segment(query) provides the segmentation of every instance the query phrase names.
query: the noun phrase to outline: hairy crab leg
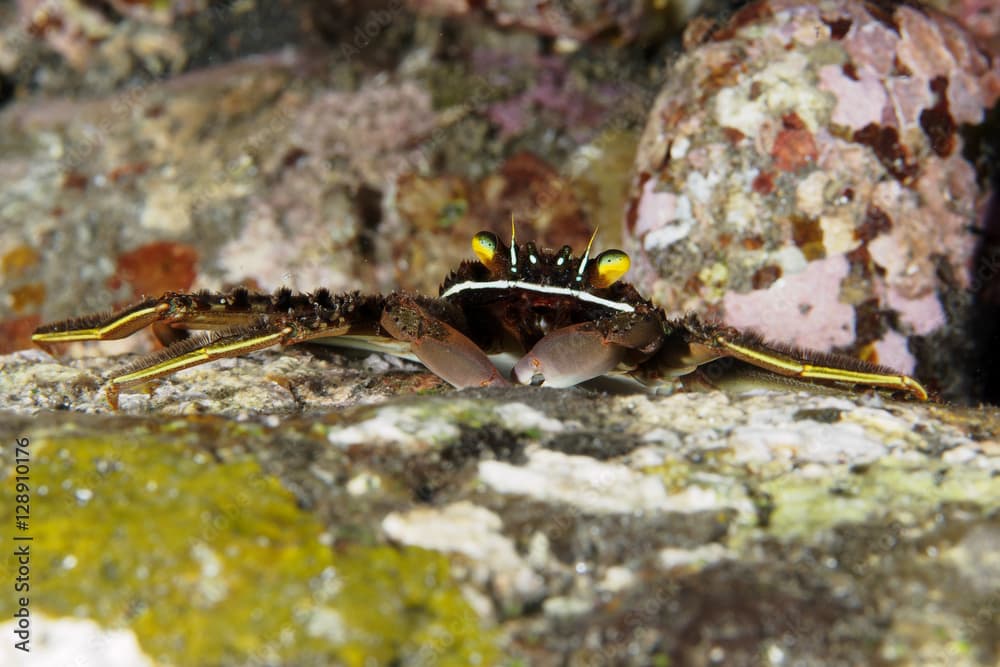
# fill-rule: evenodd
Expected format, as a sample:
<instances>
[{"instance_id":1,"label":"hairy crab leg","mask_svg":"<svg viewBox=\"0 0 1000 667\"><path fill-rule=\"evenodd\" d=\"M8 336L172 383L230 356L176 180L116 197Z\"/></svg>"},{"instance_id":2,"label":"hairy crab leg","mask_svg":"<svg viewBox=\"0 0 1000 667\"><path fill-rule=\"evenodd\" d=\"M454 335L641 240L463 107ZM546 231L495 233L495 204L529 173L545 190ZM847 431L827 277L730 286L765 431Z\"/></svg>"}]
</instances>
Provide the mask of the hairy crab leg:
<instances>
[{"instance_id":1,"label":"hairy crab leg","mask_svg":"<svg viewBox=\"0 0 1000 667\"><path fill-rule=\"evenodd\" d=\"M251 326L225 329L182 341L135 361L109 380L106 391L108 400L113 408L118 408L118 396L121 390L165 376L181 370L222 358L240 356L276 345L286 346L321 338L330 338L345 334L351 330L349 325L301 328L302 315L295 317L275 317L273 322L263 318Z\"/></svg>"},{"instance_id":2,"label":"hairy crab leg","mask_svg":"<svg viewBox=\"0 0 1000 667\"><path fill-rule=\"evenodd\" d=\"M442 318L430 313L416 298L400 294L390 296L380 321L381 325L392 337L410 343L410 351L429 369L443 379L456 387L504 386L509 384L483 351L470 339Z\"/></svg>"},{"instance_id":3,"label":"hairy crab leg","mask_svg":"<svg viewBox=\"0 0 1000 667\"><path fill-rule=\"evenodd\" d=\"M294 294L285 288L272 295L251 293L243 288L227 293L169 293L158 299L149 299L116 312L54 323L36 330L32 340L43 347L64 342L118 339L133 334L143 327L160 322L181 329L207 330L211 333L183 340L137 360L109 380L107 391L109 403L116 409L121 390L188 368L220 358L238 356L275 345L289 345L313 340L332 339L345 334L368 336L378 333L377 319L384 306L385 298L354 293L333 295L324 290L311 294Z\"/></svg>"},{"instance_id":4,"label":"hairy crab leg","mask_svg":"<svg viewBox=\"0 0 1000 667\"><path fill-rule=\"evenodd\" d=\"M110 404L117 410L119 393L123 389L150 381L184 369L222 358L241 356L276 345L286 346L317 339L334 338L352 331L349 324L318 326L316 322L303 322L308 316L275 316L270 319L261 318L253 325L220 330L178 342L164 349L139 359L110 379L106 392Z\"/></svg>"},{"instance_id":5,"label":"hairy crab leg","mask_svg":"<svg viewBox=\"0 0 1000 667\"><path fill-rule=\"evenodd\" d=\"M221 358L239 356L278 344L286 344L292 333L292 328L288 326L275 330L262 321L258 326L233 328L182 341L137 361L127 367L119 374L111 378L105 391L111 408L118 409L118 397L121 390L197 365Z\"/></svg>"},{"instance_id":6,"label":"hairy crab leg","mask_svg":"<svg viewBox=\"0 0 1000 667\"><path fill-rule=\"evenodd\" d=\"M199 330L216 330L248 325L266 313L287 311L297 305L296 299L301 300L306 295L293 295L287 290L280 290L273 295L252 293L245 289L238 288L228 293L198 292L194 293L168 292L158 298L151 298L115 311L59 321L39 327L32 336L32 342L46 350L55 344L72 342L114 340L127 337L152 324L161 323L171 328Z\"/></svg>"},{"instance_id":7,"label":"hairy crab leg","mask_svg":"<svg viewBox=\"0 0 1000 667\"><path fill-rule=\"evenodd\" d=\"M170 309L170 305L165 299L148 299L113 313L101 314L83 318L65 320L40 327L32 334L32 342L49 351L53 344L83 341L102 340L111 340L124 338L162 319Z\"/></svg>"},{"instance_id":8,"label":"hairy crab leg","mask_svg":"<svg viewBox=\"0 0 1000 667\"><path fill-rule=\"evenodd\" d=\"M667 323L686 343L686 354L681 355L696 366L723 357L730 357L778 375L810 382L856 385L906 392L920 400L928 400L928 391L915 379L890 368L869 363L849 357L783 346L779 344L766 342L759 335L738 331L729 327L703 323L692 317ZM672 347L674 355L678 346L667 344L664 351ZM653 365L662 367L669 364L658 363L654 360Z\"/></svg>"},{"instance_id":9,"label":"hairy crab leg","mask_svg":"<svg viewBox=\"0 0 1000 667\"><path fill-rule=\"evenodd\" d=\"M891 369L874 366L859 366L855 368L844 368L824 365L794 358L778 350L752 346L735 341L728 340L721 336L716 339L715 343L725 349L730 356L781 375L809 380L819 380L877 387L908 392L920 400L928 400L928 391L917 381L910 377L896 372ZM838 362L842 365L848 365L843 362Z\"/></svg>"},{"instance_id":10,"label":"hairy crab leg","mask_svg":"<svg viewBox=\"0 0 1000 667\"><path fill-rule=\"evenodd\" d=\"M569 387L605 374L624 364L631 366L646 359L655 352L660 342L662 333L655 318L630 313L567 326L548 333L514 366L513 375L516 382L553 387Z\"/></svg>"}]
</instances>

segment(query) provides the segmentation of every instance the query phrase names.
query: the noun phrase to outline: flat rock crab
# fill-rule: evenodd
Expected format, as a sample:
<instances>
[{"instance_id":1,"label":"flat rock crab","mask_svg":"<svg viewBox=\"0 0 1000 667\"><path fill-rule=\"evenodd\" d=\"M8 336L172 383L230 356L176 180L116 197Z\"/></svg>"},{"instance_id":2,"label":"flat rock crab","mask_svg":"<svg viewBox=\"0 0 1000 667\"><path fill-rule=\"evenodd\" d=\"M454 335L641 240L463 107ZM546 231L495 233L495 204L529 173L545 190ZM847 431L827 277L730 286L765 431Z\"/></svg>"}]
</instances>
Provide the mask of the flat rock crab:
<instances>
[{"instance_id":1,"label":"flat rock crab","mask_svg":"<svg viewBox=\"0 0 1000 667\"><path fill-rule=\"evenodd\" d=\"M524 384L566 387L608 374L626 374L647 385L676 384L728 388L745 386L824 387L838 389L871 388L926 401L928 393L917 380L888 368L850 358L767 343L758 335L691 317L671 318L622 279L631 262L622 250L607 250L591 258L594 237L579 257L567 245L556 251L537 248L534 243L517 244L512 234L510 246L486 230L473 236L472 247L479 261L465 261L444 280L438 298L398 292L389 294L331 293L324 288L311 293L294 293L285 287L270 295L238 288L225 292L167 293L116 311L47 324L37 329L32 340L44 349L63 342L120 339L151 325L167 347L133 362L109 380L106 389L109 403L117 409L119 391L214 359L237 356L268 347L309 342L377 350L414 358L455 387ZM509 380L496 366L490 356L506 353L516 356ZM188 337L189 329L208 332Z\"/></svg>"}]
</instances>

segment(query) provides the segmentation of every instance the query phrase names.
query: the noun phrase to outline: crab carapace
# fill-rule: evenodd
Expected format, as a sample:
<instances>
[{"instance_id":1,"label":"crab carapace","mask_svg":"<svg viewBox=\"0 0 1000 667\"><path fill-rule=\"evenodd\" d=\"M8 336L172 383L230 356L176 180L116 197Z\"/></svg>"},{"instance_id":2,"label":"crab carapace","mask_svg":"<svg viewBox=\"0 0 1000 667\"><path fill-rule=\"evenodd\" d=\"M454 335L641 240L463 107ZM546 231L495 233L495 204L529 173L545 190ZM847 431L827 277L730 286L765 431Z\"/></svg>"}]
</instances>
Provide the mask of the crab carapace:
<instances>
[{"instance_id":1,"label":"crab carapace","mask_svg":"<svg viewBox=\"0 0 1000 667\"><path fill-rule=\"evenodd\" d=\"M374 349L414 358L455 387L524 384L566 387L608 374L627 374L647 385L676 384L727 388L745 386L823 387L844 390L873 389L926 401L928 393L918 381L894 370L843 356L815 352L767 342L757 335L694 317L671 318L622 279L629 267L629 257L621 250L607 250L591 258L591 243L579 257L567 245L557 251L537 248L534 243L505 245L494 233L483 231L472 237L472 248L479 261L465 261L443 281L438 298L398 292L389 294L331 293L324 288L311 293L294 293L285 287L270 295L237 288L226 292L168 293L113 312L47 324L37 329L32 340L44 349L61 342L121 339L155 323L169 330L200 330L208 333L188 337L133 362L109 379L106 390L109 402L117 409L119 391L213 359L237 356L268 347L309 342ZM489 356L503 353L517 357L509 378L499 371Z\"/></svg>"}]
</instances>

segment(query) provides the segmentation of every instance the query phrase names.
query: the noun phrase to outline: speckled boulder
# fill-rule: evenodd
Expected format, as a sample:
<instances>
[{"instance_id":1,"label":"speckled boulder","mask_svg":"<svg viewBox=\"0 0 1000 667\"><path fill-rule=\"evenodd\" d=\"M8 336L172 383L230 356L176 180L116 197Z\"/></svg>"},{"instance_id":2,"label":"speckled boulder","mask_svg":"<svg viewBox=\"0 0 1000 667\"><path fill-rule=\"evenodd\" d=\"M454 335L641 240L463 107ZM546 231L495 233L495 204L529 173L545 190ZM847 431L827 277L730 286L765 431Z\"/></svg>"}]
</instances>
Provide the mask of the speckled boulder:
<instances>
[{"instance_id":1,"label":"speckled boulder","mask_svg":"<svg viewBox=\"0 0 1000 667\"><path fill-rule=\"evenodd\" d=\"M633 278L670 311L696 311L802 346L846 352L924 376L954 397L970 389L933 355L964 336L947 332L964 318L978 215L984 200L973 168L962 156L961 124L977 124L1000 93L1000 65L981 54L953 21L935 13L901 5L890 14L867 3L836 1L823 3L761 2L749 6L675 63L650 116L639 151L626 224L627 245L637 261Z\"/></svg>"}]
</instances>

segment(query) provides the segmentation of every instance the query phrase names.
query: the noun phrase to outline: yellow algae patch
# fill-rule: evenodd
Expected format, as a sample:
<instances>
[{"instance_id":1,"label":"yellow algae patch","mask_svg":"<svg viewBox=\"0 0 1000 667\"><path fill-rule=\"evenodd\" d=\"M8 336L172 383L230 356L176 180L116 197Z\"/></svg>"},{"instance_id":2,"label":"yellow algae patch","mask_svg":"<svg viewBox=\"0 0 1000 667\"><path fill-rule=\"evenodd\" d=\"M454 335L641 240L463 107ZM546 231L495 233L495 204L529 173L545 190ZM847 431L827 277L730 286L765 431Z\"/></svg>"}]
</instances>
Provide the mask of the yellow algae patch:
<instances>
[{"instance_id":1,"label":"yellow algae patch","mask_svg":"<svg viewBox=\"0 0 1000 667\"><path fill-rule=\"evenodd\" d=\"M491 645L449 575L447 558L418 550L397 551L386 547L347 549L347 555L335 554L323 541L324 528L315 517L300 509L278 479L265 474L249 455L232 454L233 461L221 463L179 441L139 432L110 432L104 437L32 440L30 521L31 553L30 605L33 613L92 619L104 627L133 629L145 653L160 662L174 664L359 663L360 652L379 657L379 663L396 661L438 638L440 664L467 664L482 657L490 665ZM0 522L14 525L13 470L10 466L0 487ZM0 614L12 614L13 596L0 598ZM12 562L3 560L4 578L11 581Z\"/></svg>"},{"instance_id":2,"label":"yellow algae patch","mask_svg":"<svg viewBox=\"0 0 1000 667\"><path fill-rule=\"evenodd\" d=\"M405 664L448 666L495 665L500 658L490 635L482 630L480 619L450 579L448 559L437 553L417 548L372 547L353 549L338 557L336 568L344 584L335 603L353 630L341 655L348 665L390 664L405 656Z\"/></svg>"}]
</instances>

